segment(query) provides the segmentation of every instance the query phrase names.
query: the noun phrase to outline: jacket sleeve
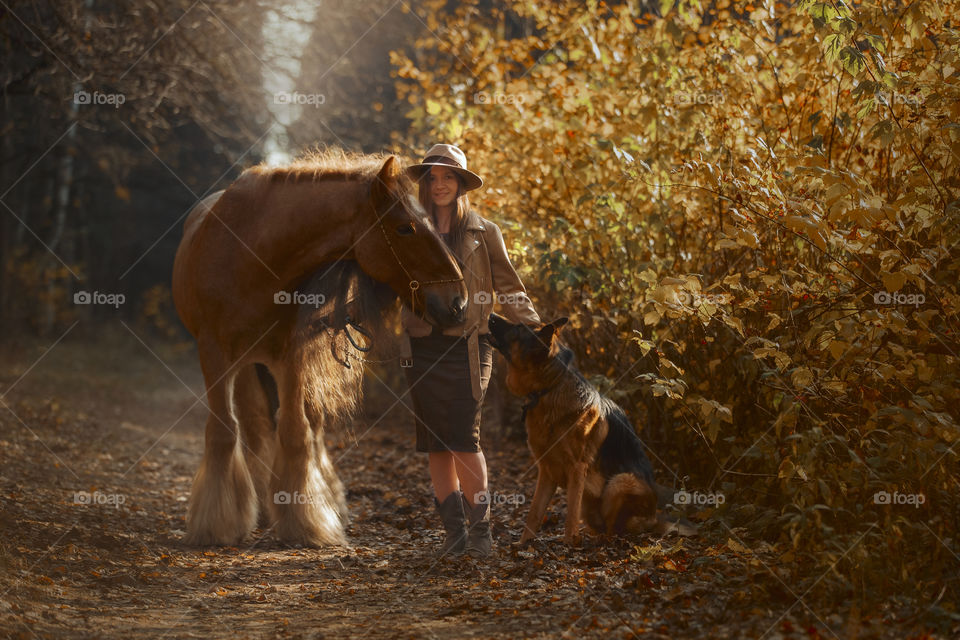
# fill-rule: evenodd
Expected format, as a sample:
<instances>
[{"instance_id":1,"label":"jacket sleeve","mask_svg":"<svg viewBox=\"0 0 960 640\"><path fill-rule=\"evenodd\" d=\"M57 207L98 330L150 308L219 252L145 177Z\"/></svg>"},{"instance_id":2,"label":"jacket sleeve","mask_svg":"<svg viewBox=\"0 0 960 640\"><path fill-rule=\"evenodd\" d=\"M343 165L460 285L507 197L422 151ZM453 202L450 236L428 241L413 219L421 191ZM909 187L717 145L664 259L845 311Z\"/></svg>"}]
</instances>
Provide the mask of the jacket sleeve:
<instances>
[{"instance_id":1,"label":"jacket sleeve","mask_svg":"<svg viewBox=\"0 0 960 640\"><path fill-rule=\"evenodd\" d=\"M501 230L496 224L487 221L484 223L492 228L492 233L487 235L487 242L490 261L493 288L501 305L501 311L508 320L514 323L528 324L541 322L540 318L533 305L516 271L509 260Z\"/></svg>"}]
</instances>

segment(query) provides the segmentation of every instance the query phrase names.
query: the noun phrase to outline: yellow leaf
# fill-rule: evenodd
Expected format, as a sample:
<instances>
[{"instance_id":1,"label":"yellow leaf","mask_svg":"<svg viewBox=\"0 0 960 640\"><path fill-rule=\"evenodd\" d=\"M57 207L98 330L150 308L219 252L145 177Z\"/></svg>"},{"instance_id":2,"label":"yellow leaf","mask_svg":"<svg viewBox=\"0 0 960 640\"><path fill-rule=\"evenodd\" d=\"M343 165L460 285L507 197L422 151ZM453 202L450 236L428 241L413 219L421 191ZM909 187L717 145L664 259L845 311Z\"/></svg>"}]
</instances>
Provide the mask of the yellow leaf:
<instances>
[{"instance_id":1,"label":"yellow leaf","mask_svg":"<svg viewBox=\"0 0 960 640\"><path fill-rule=\"evenodd\" d=\"M737 553L750 554L751 552L750 550L739 542L731 538L729 538L726 545L730 550Z\"/></svg>"},{"instance_id":2,"label":"yellow leaf","mask_svg":"<svg viewBox=\"0 0 960 640\"><path fill-rule=\"evenodd\" d=\"M723 316L724 323L733 328L743 337L745 336L744 331L744 327L742 322L739 318L732 316Z\"/></svg>"},{"instance_id":3,"label":"yellow leaf","mask_svg":"<svg viewBox=\"0 0 960 640\"><path fill-rule=\"evenodd\" d=\"M906 281L906 274L901 271L896 273L884 272L880 274L887 292L895 292L902 288Z\"/></svg>"},{"instance_id":4,"label":"yellow leaf","mask_svg":"<svg viewBox=\"0 0 960 640\"><path fill-rule=\"evenodd\" d=\"M843 355L846 351L849 346L845 341L832 340L829 345L829 350L834 360L839 360Z\"/></svg>"},{"instance_id":5,"label":"yellow leaf","mask_svg":"<svg viewBox=\"0 0 960 640\"><path fill-rule=\"evenodd\" d=\"M809 368L805 367L799 367L793 371L791 375L791 382L796 388L801 389L810 385L813 380L813 374Z\"/></svg>"},{"instance_id":6,"label":"yellow leaf","mask_svg":"<svg viewBox=\"0 0 960 640\"><path fill-rule=\"evenodd\" d=\"M789 480L794 474L795 470L795 466L789 458L783 460L780 466L778 474L778 478L785 479Z\"/></svg>"}]
</instances>

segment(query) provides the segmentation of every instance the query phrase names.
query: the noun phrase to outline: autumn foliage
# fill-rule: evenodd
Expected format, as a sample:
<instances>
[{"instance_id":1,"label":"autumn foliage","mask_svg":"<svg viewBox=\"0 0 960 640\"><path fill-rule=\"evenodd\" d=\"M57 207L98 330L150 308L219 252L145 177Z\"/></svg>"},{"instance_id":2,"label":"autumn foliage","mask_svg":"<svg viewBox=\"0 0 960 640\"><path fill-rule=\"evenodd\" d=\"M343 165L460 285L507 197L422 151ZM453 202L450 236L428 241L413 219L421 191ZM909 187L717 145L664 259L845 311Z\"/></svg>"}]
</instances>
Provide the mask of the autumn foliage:
<instances>
[{"instance_id":1,"label":"autumn foliage","mask_svg":"<svg viewBox=\"0 0 960 640\"><path fill-rule=\"evenodd\" d=\"M691 510L714 534L777 547L782 563L796 573L791 588L826 598L847 597L866 602L908 590L932 601L957 574L958 487L958 313L960 146L960 40L953 21L960 11L958 0L862 3L812 0L748 4L718 0L710 4L666 2L655 16L634 4L505 2L492 14L469 2L448 16L437 1L418 60L394 54L399 93L409 101L415 149L440 140L462 145L487 184L476 202L482 214L501 223L515 260L542 316L571 315L570 339L586 372L602 373L601 385L637 415L643 435L660 458L660 477L688 490L724 494L723 505Z\"/></svg>"}]
</instances>

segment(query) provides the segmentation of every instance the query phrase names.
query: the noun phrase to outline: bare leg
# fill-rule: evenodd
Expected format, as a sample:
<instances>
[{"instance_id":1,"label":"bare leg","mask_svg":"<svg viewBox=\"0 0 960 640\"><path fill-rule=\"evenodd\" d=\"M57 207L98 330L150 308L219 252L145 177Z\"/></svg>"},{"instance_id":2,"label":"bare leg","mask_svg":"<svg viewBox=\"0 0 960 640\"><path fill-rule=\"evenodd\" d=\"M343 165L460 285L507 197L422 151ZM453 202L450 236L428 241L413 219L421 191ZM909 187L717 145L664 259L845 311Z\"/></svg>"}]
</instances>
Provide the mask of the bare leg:
<instances>
[{"instance_id":1,"label":"bare leg","mask_svg":"<svg viewBox=\"0 0 960 640\"><path fill-rule=\"evenodd\" d=\"M460 452L451 452L456 468L456 474L463 492L471 506L478 504L478 496L488 490L488 482L487 469L483 452L470 453Z\"/></svg>"},{"instance_id":2,"label":"bare leg","mask_svg":"<svg viewBox=\"0 0 960 640\"><path fill-rule=\"evenodd\" d=\"M429 453L429 470L436 497L441 503L453 492L460 489L460 485L457 476L456 464L452 453L447 451Z\"/></svg>"}]
</instances>

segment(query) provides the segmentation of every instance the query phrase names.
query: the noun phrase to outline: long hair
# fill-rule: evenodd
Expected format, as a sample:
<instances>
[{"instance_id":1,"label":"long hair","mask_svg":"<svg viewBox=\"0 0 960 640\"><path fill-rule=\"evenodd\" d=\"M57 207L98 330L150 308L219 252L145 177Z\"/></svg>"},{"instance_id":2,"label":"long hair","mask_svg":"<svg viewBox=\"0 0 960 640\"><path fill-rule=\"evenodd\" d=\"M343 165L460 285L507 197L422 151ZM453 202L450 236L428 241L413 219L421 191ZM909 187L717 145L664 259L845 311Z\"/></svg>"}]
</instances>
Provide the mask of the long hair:
<instances>
[{"instance_id":1,"label":"long hair","mask_svg":"<svg viewBox=\"0 0 960 640\"><path fill-rule=\"evenodd\" d=\"M450 233L447 243L458 257L463 239L466 233L467 220L470 207L464 180L455 170L454 173L458 186L456 201L456 207L450 225ZM430 171L426 171L417 182L418 188L418 199L436 226L437 222L429 182Z\"/></svg>"},{"instance_id":2,"label":"long hair","mask_svg":"<svg viewBox=\"0 0 960 640\"><path fill-rule=\"evenodd\" d=\"M305 389L306 411L312 412L311 423L318 419L325 428L350 426L352 418L360 408L362 390L363 358L379 358L391 353L394 323L399 319L399 298L389 287L372 279L353 261L341 260L323 267L297 289L302 293L320 295L334 291L340 294L324 300L319 306L301 305L298 311L296 340L300 343L303 356L300 363ZM348 332L361 347L365 344L375 349L369 353L359 352L348 337ZM357 332L357 325L370 335L366 337Z\"/></svg>"}]
</instances>

